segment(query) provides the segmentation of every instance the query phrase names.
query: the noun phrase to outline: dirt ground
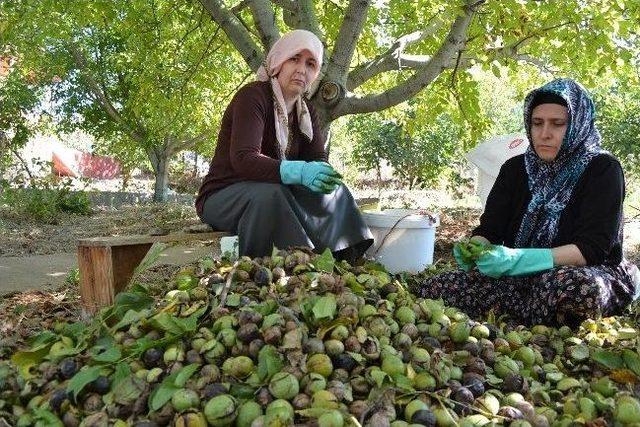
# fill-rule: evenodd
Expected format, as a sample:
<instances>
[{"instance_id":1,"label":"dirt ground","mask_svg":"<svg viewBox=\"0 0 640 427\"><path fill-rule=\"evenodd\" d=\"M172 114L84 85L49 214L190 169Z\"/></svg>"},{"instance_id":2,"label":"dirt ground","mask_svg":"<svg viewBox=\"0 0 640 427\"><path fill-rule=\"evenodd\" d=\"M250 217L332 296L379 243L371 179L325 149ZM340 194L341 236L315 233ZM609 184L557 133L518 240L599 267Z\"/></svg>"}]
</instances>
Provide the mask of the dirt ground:
<instances>
[{"instance_id":1,"label":"dirt ground","mask_svg":"<svg viewBox=\"0 0 640 427\"><path fill-rule=\"evenodd\" d=\"M57 224L47 224L35 223L5 216L0 222L0 257L8 257L49 254L63 252L76 252L76 239L101 236L142 234L146 234L153 228L159 227L171 231L180 231L182 228L200 223L193 207L177 204L156 205L152 203L138 206L126 206L117 210L96 209L91 216L69 215L62 217Z\"/></svg>"}]
</instances>

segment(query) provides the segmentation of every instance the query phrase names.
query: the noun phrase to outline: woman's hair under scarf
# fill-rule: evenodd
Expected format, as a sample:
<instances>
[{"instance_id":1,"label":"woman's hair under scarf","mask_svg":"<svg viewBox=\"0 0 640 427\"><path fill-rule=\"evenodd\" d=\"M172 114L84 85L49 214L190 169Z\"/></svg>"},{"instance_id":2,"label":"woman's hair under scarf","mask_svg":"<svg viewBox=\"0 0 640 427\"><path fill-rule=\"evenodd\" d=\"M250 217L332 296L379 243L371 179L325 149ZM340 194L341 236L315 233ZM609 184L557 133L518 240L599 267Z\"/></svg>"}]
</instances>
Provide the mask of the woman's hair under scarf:
<instances>
[{"instance_id":1,"label":"woman's hair under scarf","mask_svg":"<svg viewBox=\"0 0 640 427\"><path fill-rule=\"evenodd\" d=\"M592 159L597 155L605 151L601 149L601 137L595 126L595 112L594 103L585 89L572 79L556 79L529 93L524 102L524 123L530 144L525 154L525 164L529 187L532 197L524 215L515 239L515 247L550 247L557 234L559 219L569 200L577 182ZM556 94L566 101L569 119L567 129L556 158L550 162L542 161L535 152L531 135L531 118L533 108L539 104L535 102L536 98L545 94Z\"/></svg>"},{"instance_id":2,"label":"woman's hair under scarf","mask_svg":"<svg viewBox=\"0 0 640 427\"><path fill-rule=\"evenodd\" d=\"M276 136L280 147L280 157L285 160L289 137L289 127L287 110L283 94L277 79L277 75L285 61L304 50L309 50L316 61L318 69L321 67L323 58L323 44L314 33L304 30L294 30L283 35L272 47L267 55L264 63L257 72L257 81L270 81L274 98L274 112ZM309 140L313 140L313 131L310 113L304 101L300 95L296 101L296 111L300 130Z\"/></svg>"}]
</instances>

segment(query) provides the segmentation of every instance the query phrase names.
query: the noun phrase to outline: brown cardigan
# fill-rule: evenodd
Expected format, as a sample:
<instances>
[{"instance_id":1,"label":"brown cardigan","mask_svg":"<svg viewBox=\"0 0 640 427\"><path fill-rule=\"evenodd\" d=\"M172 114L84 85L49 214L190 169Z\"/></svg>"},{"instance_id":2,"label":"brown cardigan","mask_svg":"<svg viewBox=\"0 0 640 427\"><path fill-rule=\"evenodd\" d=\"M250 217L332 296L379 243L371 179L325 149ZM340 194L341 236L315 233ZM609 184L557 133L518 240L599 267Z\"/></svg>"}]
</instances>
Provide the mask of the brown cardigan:
<instances>
[{"instance_id":1,"label":"brown cardigan","mask_svg":"<svg viewBox=\"0 0 640 427\"><path fill-rule=\"evenodd\" d=\"M279 170L280 164L279 145L275 133L273 99L270 82L252 82L242 87L236 94L228 106L223 116L217 142L215 153L208 172L204 179L195 202L197 213L201 215L205 200L212 193L231 184L242 181L281 182ZM309 141L299 130L296 117L293 123L293 134L287 156L288 160L301 160L310 161L327 159L324 147L325 141L320 131L316 112L311 104L307 103L310 112L313 128L313 140Z\"/></svg>"}]
</instances>

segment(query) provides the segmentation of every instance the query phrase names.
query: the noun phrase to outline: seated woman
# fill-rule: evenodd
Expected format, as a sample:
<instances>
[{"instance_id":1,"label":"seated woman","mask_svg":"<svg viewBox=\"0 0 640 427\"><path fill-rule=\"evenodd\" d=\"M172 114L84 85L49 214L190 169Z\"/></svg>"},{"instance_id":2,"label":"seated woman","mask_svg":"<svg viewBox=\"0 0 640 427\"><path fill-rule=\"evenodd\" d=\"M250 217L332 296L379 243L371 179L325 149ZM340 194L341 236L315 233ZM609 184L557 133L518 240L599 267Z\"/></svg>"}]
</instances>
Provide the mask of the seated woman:
<instances>
[{"instance_id":1,"label":"seated woman","mask_svg":"<svg viewBox=\"0 0 640 427\"><path fill-rule=\"evenodd\" d=\"M303 30L295 30L285 35L274 44L258 72L258 80L242 87L234 96L223 116L215 153L196 200L196 209L202 221L221 231L227 231L239 235L239 254L253 257L270 255L274 246L283 249L292 246L307 246L319 252L328 247L337 258L352 261L360 257L373 242L372 234L364 222L348 189L343 185L339 175L327 162L325 143L315 110L302 96L318 76L322 65L323 45L313 33Z\"/></svg>"},{"instance_id":2,"label":"seated woman","mask_svg":"<svg viewBox=\"0 0 640 427\"><path fill-rule=\"evenodd\" d=\"M444 299L448 304L459 307L472 316L482 315L491 309L498 314L508 314L511 319L526 325L539 324L576 326L586 318L620 313L633 299L635 291L633 280L637 267L623 258L622 247L623 204L625 189L623 172L618 160L600 147L601 139L594 122L594 104L583 87L570 79L558 79L532 91L524 101L524 121L530 145L525 154L510 159L502 167L489 196L478 227L473 230L471 240L488 245L476 261L476 268L463 260L459 246L454 246L454 255L461 269L430 278L419 285L415 292L423 297Z\"/></svg>"}]
</instances>

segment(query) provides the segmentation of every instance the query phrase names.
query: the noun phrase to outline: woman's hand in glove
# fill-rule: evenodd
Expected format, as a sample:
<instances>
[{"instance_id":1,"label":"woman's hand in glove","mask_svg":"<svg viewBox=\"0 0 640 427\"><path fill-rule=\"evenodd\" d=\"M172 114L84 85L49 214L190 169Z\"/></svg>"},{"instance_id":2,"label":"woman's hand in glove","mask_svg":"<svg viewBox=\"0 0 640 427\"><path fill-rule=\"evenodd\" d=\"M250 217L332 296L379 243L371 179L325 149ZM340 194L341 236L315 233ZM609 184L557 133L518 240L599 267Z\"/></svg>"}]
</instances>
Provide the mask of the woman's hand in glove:
<instances>
[{"instance_id":1,"label":"woman's hand in glove","mask_svg":"<svg viewBox=\"0 0 640 427\"><path fill-rule=\"evenodd\" d=\"M480 272L485 275L490 277L497 278L504 276L517 276L537 273L553 268L554 264L553 253L551 249L545 248L510 248L500 245L496 245L484 253L477 259L476 264Z\"/></svg>"},{"instance_id":2,"label":"woman's hand in glove","mask_svg":"<svg viewBox=\"0 0 640 427\"><path fill-rule=\"evenodd\" d=\"M341 175L329 164L325 162L315 161L310 162L302 161L289 161L283 160L280 166L280 173L283 184L294 185L303 185L313 191L327 194L335 190L336 187L342 184Z\"/></svg>"}]
</instances>

